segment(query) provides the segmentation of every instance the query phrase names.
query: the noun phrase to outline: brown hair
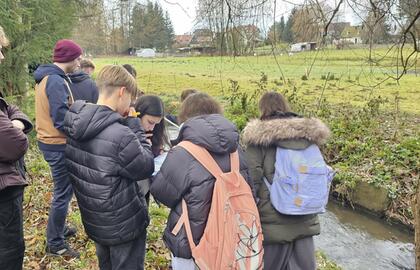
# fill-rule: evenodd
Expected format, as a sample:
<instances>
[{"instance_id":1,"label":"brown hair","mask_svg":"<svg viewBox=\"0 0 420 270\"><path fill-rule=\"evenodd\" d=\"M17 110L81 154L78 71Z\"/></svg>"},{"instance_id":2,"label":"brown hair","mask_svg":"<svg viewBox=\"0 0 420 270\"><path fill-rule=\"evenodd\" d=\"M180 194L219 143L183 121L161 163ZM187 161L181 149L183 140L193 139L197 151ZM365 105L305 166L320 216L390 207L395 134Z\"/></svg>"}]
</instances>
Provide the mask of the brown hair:
<instances>
[{"instance_id":1,"label":"brown hair","mask_svg":"<svg viewBox=\"0 0 420 270\"><path fill-rule=\"evenodd\" d=\"M196 89L186 89L184 90L183 90L180 97L182 103L187 97L189 97L191 95L200 92Z\"/></svg>"},{"instance_id":2,"label":"brown hair","mask_svg":"<svg viewBox=\"0 0 420 270\"><path fill-rule=\"evenodd\" d=\"M198 93L188 96L183 102L180 109L179 119L181 123L184 122L190 118L197 116L211 114L222 114L223 111L220 105L216 100L205 93L198 92Z\"/></svg>"},{"instance_id":3,"label":"brown hair","mask_svg":"<svg viewBox=\"0 0 420 270\"><path fill-rule=\"evenodd\" d=\"M259 102L259 106L260 116L261 120L268 119L273 116L277 113L285 113L290 112L290 108L288 103L286 99L279 93L272 91L264 94L261 98Z\"/></svg>"},{"instance_id":4,"label":"brown hair","mask_svg":"<svg viewBox=\"0 0 420 270\"><path fill-rule=\"evenodd\" d=\"M120 87L126 87L127 91L132 95L136 93L137 85L135 80L133 76L125 69L121 66L117 65L107 65L101 69L97 77L96 82L100 93L105 93L106 96L109 96L114 93L115 90Z\"/></svg>"},{"instance_id":5,"label":"brown hair","mask_svg":"<svg viewBox=\"0 0 420 270\"><path fill-rule=\"evenodd\" d=\"M80 62L80 68L90 68L95 69L95 65L94 64L91 60L87 59L82 59Z\"/></svg>"},{"instance_id":6,"label":"brown hair","mask_svg":"<svg viewBox=\"0 0 420 270\"><path fill-rule=\"evenodd\" d=\"M9 41L8 38L7 38L3 28L2 27L1 25L0 28L0 45L3 47L5 47L9 45Z\"/></svg>"}]
</instances>

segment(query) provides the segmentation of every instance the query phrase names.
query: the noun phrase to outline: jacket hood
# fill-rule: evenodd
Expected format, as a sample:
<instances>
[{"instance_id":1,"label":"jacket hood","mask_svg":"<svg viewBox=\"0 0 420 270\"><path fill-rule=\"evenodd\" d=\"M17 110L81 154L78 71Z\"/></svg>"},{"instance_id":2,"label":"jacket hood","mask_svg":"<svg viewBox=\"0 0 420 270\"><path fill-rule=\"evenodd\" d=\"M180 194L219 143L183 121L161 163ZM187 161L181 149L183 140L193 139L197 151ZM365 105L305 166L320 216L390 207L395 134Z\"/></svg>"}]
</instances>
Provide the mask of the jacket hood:
<instances>
[{"instance_id":1,"label":"jacket hood","mask_svg":"<svg viewBox=\"0 0 420 270\"><path fill-rule=\"evenodd\" d=\"M73 83L78 83L85 80L90 78L90 76L84 72L82 71L78 72L70 74L69 73L69 77Z\"/></svg>"},{"instance_id":2,"label":"jacket hood","mask_svg":"<svg viewBox=\"0 0 420 270\"><path fill-rule=\"evenodd\" d=\"M258 119L253 120L248 123L243 132L242 142L246 145L258 145L265 146L278 145L282 143L282 141L288 140L303 139L307 140L318 145L325 144L330 135L330 130L321 120L314 118L288 117L290 118L282 118L262 121Z\"/></svg>"},{"instance_id":3,"label":"jacket hood","mask_svg":"<svg viewBox=\"0 0 420 270\"><path fill-rule=\"evenodd\" d=\"M238 132L234 124L222 116L217 114L212 114L210 115L205 115L192 118L185 122L180 131L179 141L186 140L201 146L214 153L225 154L234 152L238 148L239 138Z\"/></svg>"},{"instance_id":4,"label":"jacket hood","mask_svg":"<svg viewBox=\"0 0 420 270\"><path fill-rule=\"evenodd\" d=\"M63 70L61 69L57 66L53 64L43 64L45 65L41 65L35 70L34 75L35 82L38 83L45 77L51 75L58 75L64 78L66 78L67 77Z\"/></svg>"},{"instance_id":5,"label":"jacket hood","mask_svg":"<svg viewBox=\"0 0 420 270\"><path fill-rule=\"evenodd\" d=\"M124 119L117 113L108 107L106 106L99 105L87 103L85 101L79 100L74 103L66 114L64 122L64 131L67 136L75 140L82 141L88 140L94 137L106 128L111 125Z\"/></svg>"}]
</instances>

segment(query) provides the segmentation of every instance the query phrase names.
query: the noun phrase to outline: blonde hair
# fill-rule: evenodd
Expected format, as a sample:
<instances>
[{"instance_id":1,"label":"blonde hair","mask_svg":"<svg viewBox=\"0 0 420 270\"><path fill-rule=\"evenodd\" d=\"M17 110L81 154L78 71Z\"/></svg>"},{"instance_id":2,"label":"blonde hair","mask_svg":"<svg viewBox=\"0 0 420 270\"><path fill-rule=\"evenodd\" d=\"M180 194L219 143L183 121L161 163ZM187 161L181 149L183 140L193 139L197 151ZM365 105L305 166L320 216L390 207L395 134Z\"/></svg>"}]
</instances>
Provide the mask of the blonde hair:
<instances>
[{"instance_id":1,"label":"blonde hair","mask_svg":"<svg viewBox=\"0 0 420 270\"><path fill-rule=\"evenodd\" d=\"M179 118L180 122L184 122L190 118L197 116L203 115L214 114L223 114L222 108L218 102L213 98L206 93L198 92L187 97L183 102L181 106L180 111Z\"/></svg>"},{"instance_id":2,"label":"blonde hair","mask_svg":"<svg viewBox=\"0 0 420 270\"><path fill-rule=\"evenodd\" d=\"M1 25L0 28L0 45L4 47L8 46L9 45L9 41L8 38L7 38L3 28L2 27Z\"/></svg>"},{"instance_id":3,"label":"blonde hair","mask_svg":"<svg viewBox=\"0 0 420 270\"><path fill-rule=\"evenodd\" d=\"M132 95L136 93L137 87L136 82L134 78L126 69L121 66L117 65L107 65L101 69L97 77L96 82L100 93L104 93L107 97L108 96L112 95L118 88L122 87L126 87L127 91Z\"/></svg>"}]
</instances>

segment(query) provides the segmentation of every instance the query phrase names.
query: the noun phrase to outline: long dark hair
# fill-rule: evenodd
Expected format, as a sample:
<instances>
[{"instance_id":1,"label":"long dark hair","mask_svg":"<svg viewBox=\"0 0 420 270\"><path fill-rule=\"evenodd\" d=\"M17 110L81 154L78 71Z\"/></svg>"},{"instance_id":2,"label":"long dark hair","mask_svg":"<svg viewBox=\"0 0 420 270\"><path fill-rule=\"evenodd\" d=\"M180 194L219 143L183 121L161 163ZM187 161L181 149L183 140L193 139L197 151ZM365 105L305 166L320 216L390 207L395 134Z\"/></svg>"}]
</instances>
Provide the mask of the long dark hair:
<instances>
[{"instance_id":1,"label":"long dark hair","mask_svg":"<svg viewBox=\"0 0 420 270\"><path fill-rule=\"evenodd\" d=\"M139 118L141 118L145 115L150 115L160 117L163 119L157 124L155 126L152 132L153 135L151 139L152 143L152 151L154 156L158 156L164 144L171 145L165 131L165 122L163 118L165 114L164 109L164 105L162 101L158 96L150 95L145 95L138 98L134 106L136 111L140 113Z\"/></svg>"}]
</instances>

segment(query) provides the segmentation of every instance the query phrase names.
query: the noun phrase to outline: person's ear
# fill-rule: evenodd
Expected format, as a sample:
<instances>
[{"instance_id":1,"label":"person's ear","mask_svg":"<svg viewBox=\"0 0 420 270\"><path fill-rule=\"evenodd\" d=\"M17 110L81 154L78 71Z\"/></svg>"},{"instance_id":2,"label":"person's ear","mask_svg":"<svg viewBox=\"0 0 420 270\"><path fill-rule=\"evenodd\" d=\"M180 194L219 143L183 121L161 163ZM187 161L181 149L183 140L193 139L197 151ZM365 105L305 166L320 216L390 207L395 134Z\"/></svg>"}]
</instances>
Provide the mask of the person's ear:
<instances>
[{"instance_id":1,"label":"person's ear","mask_svg":"<svg viewBox=\"0 0 420 270\"><path fill-rule=\"evenodd\" d=\"M125 88L124 86L120 88L119 91L119 97L122 97L126 91L126 86Z\"/></svg>"}]
</instances>

